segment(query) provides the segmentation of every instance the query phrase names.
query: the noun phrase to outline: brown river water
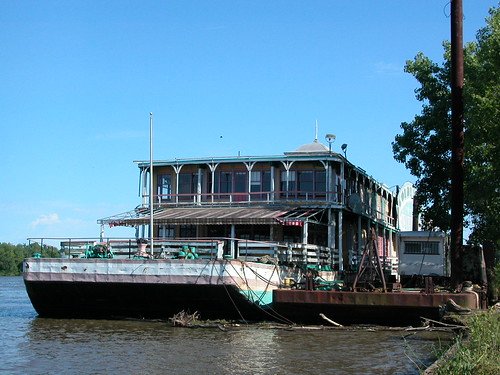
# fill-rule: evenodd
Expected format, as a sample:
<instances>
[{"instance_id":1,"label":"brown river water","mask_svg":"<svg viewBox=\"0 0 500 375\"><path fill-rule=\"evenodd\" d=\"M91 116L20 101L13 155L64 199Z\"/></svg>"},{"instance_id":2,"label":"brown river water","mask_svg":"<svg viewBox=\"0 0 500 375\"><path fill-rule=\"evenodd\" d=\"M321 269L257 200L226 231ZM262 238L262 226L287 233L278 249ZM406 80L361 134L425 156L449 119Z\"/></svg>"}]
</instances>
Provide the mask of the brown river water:
<instances>
[{"instance_id":1,"label":"brown river water","mask_svg":"<svg viewBox=\"0 0 500 375\"><path fill-rule=\"evenodd\" d=\"M183 328L171 327L167 322L51 319L38 318L29 300L21 277L0 277L0 374L7 374L237 374L418 374L435 360L437 347L448 345L452 337L448 333L392 331L364 329L358 330L297 329L291 330L243 324L238 327L230 327L225 331L215 328Z\"/></svg>"}]
</instances>

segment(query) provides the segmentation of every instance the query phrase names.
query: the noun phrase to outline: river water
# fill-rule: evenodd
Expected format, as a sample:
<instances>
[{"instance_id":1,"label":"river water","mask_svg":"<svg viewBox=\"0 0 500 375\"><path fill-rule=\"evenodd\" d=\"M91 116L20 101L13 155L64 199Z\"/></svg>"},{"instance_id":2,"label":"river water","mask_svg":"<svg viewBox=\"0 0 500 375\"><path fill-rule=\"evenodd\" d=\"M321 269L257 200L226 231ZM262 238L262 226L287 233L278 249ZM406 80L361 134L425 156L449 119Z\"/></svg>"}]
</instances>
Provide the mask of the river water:
<instances>
[{"instance_id":1,"label":"river water","mask_svg":"<svg viewBox=\"0 0 500 375\"><path fill-rule=\"evenodd\" d=\"M366 330L343 330L295 329L264 328L260 325L241 325L237 327L229 327L226 331L216 328L181 328L169 326L166 322L51 319L38 318L29 300L21 277L0 277L0 373L7 374L238 374L417 374L435 360L435 346L448 343L452 336L442 333Z\"/></svg>"}]
</instances>

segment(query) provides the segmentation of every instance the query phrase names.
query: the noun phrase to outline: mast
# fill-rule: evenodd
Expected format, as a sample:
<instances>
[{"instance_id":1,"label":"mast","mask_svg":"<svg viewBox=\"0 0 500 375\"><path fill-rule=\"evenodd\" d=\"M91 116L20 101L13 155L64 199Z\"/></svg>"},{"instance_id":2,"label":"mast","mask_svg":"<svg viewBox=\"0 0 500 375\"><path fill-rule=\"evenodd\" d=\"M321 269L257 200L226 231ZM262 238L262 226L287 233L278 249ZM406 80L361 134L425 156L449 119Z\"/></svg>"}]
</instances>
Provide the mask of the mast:
<instances>
[{"instance_id":1,"label":"mast","mask_svg":"<svg viewBox=\"0 0 500 375\"><path fill-rule=\"evenodd\" d=\"M154 243L153 236L153 194L154 189L153 178L153 114L154 113L150 112L150 191L149 195L150 221L150 230L149 232L150 236L149 240L150 246L150 252L153 256L153 247Z\"/></svg>"}]
</instances>

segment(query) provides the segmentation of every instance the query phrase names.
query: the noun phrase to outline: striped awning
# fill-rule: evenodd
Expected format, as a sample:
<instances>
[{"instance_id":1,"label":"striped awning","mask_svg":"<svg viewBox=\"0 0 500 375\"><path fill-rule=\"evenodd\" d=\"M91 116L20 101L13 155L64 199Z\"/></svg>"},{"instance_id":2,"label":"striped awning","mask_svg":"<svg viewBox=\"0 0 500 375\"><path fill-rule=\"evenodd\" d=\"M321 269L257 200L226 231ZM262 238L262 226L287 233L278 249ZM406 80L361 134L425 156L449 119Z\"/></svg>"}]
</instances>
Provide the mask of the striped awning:
<instances>
[{"instance_id":1,"label":"striped awning","mask_svg":"<svg viewBox=\"0 0 500 375\"><path fill-rule=\"evenodd\" d=\"M289 210L265 208L209 208L201 207L199 208L165 208L160 210L156 210L153 214L153 218L155 225L214 225L237 224L276 224L276 218L288 212ZM145 213L135 218L128 218L115 221L111 220L106 223L112 226L126 226L145 225L149 224L149 213Z\"/></svg>"},{"instance_id":2,"label":"striped awning","mask_svg":"<svg viewBox=\"0 0 500 375\"><path fill-rule=\"evenodd\" d=\"M154 225L224 225L228 224L245 225L270 225L274 224L302 226L304 221L315 215L322 210L314 209L301 210L285 208L260 208L238 207L212 207L182 208L177 207L173 208L164 208L158 209L153 212ZM111 226L128 226L145 225L149 224L150 219L149 212L142 210L137 212L136 217L115 217L101 220L101 223Z\"/></svg>"}]
</instances>

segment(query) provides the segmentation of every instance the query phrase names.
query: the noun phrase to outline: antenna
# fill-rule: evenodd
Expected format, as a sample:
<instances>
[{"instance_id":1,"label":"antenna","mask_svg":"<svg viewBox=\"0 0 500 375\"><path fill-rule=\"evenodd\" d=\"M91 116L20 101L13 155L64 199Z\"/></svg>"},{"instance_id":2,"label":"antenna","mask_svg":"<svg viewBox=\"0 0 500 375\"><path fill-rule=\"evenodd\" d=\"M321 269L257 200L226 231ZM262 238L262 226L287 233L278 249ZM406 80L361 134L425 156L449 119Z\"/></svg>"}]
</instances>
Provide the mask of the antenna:
<instances>
[{"instance_id":1,"label":"antenna","mask_svg":"<svg viewBox=\"0 0 500 375\"><path fill-rule=\"evenodd\" d=\"M318 140L318 121L316 118L315 127L315 137L314 142L316 142L317 144Z\"/></svg>"}]
</instances>

